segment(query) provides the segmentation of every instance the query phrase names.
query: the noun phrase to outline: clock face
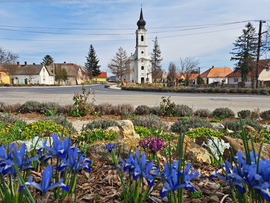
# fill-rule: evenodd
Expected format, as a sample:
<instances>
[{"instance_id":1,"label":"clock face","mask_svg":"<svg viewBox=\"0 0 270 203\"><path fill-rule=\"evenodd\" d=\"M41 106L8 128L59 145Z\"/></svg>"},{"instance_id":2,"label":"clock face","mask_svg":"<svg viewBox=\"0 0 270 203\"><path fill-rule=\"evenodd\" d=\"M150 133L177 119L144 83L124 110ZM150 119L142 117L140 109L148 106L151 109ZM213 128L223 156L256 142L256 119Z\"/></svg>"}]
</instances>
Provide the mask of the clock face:
<instances>
[{"instance_id":1,"label":"clock face","mask_svg":"<svg viewBox=\"0 0 270 203\"><path fill-rule=\"evenodd\" d=\"M144 54L143 50L142 52L141 50L141 54Z\"/></svg>"}]
</instances>

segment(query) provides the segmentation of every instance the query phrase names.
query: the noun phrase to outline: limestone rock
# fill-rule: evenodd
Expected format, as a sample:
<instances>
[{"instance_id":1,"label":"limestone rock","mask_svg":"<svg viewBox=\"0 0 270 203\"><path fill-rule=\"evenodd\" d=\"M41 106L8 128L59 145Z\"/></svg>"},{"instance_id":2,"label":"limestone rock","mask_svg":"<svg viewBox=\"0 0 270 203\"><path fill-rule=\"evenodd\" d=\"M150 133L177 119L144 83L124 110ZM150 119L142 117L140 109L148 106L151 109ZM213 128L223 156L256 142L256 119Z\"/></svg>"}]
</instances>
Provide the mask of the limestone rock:
<instances>
[{"instance_id":1,"label":"limestone rock","mask_svg":"<svg viewBox=\"0 0 270 203\"><path fill-rule=\"evenodd\" d=\"M219 132L224 129L224 125L220 123L213 125L213 128L214 130Z\"/></svg>"},{"instance_id":2,"label":"limestone rock","mask_svg":"<svg viewBox=\"0 0 270 203\"><path fill-rule=\"evenodd\" d=\"M119 130L119 135L117 139L118 140L125 138L136 138L140 139L140 136L139 135L135 133L134 128L134 126L132 122L128 120L121 120L123 121L119 121L118 127L120 131Z\"/></svg>"},{"instance_id":3,"label":"limestone rock","mask_svg":"<svg viewBox=\"0 0 270 203\"><path fill-rule=\"evenodd\" d=\"M190 147L187 147L186 155L185 159L188 160L194 161L200 163L210 163L210 158L208 154L207 155L208 151L207 150L193 142L190 142Z\"/></svg>"},{"instance_id":4,"label":"limestone rock","mask_svg":"<svg viewBox=\"0 0 270 203\"><path fill-rule=\"evenodd\" d=\"M243 154L245 149L244 147L242 139L237 139L225 136L222 136L222 138L225 142L226 143L230 143L231 146L233 150L234 155L235 154L239 151L241 150ZM270 144L263 143L262 148L261 154L261 158L264 159L268 158L269 160L270 148ZM225 159L230 158L230 150L226 148L223 155ZM254 145L255 150L256 154L258 154L260 146L261 143L253 143ZM252 151L252 145L250 140L249 139L248 143L250 151Z\"/></svg>"},{"instance_id":5,"label":"limestone rock","mask_svg":"<svg viewBox=\"0 0 270 203\"><path fill-rule=\"evenodd\" d=\"M109 127L104 131L108 132L112 131L117 134L121 133L120 132L120 129L116 126L111 126L113 127Z\"/></svg>"},{"instance_id":6,"label":"limestone rock","mask_svg":"<svg viewBox=\"0 0 270 203\"><path fill-rule=\"evenodd\" d=\"M257 131L252 127L247 125L245 126L244 127L247 133L253 132Z\"/></svg>"},{"instance_id":7,"label":"limestone rock","mask_svg":"<svg viewBox=\"0 0 270 203\"><path fill-rule=\"evenodd\" d=\"M207 141L205 140L207 140L205 136L200 136L195 138L195 143L199 145L200 146L202 146L203 143L207 144Z\"/></svg>"}]
</instances>

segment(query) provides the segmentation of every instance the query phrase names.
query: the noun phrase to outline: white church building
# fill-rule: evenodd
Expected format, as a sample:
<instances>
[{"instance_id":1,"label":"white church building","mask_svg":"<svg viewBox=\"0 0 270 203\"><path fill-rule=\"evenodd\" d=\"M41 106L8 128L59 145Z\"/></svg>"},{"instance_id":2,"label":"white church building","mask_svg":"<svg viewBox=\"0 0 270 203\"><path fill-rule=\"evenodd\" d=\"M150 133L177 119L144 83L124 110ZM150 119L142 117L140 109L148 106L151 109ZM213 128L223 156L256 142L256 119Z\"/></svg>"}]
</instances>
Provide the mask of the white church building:
<instances>
[{"instance_id":1,"label":"white church building","mask_svg":"<svg viewBox=\"0 0 270 203\"><path fill-rule=\"evenodd\" d=\"M130 58L130 82L134 81L136 83L152 83L151 61L151 59L150 52L148 55L147 48L147 31L145 28L146 23L144 19L143 18L143 13L141 8L140 18L138 22L137 23L138 28L136 31L136 48L135 52Z\"/></svg>"}]
</instances>

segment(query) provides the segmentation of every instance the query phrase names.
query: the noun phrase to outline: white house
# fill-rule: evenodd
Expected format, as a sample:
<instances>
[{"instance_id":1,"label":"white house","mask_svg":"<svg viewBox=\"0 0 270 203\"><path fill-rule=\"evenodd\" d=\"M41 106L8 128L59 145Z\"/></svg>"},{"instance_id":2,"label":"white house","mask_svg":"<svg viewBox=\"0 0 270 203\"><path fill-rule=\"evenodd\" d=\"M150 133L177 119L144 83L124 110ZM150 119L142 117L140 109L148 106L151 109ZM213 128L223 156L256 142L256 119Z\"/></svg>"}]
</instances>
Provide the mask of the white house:
<instances>
[{"instance_id":1,"label":"white house","mask_svg":"<svg viewBox=\"0 0 270 203\"><path fill-rule=\"evenodd\" d=\"M227 83L227 75L231 73L233 71L228 67L214 67L213 65L213 67L209 69L201 74L201 78L205 81L205 84L210 84L214 82L218 82L222 83L222 80L225 80L225 83Z\"/></svg>"},{"instance_id":2,"label":"white house","mask_svg":"<svg viewBox=\"0 0 270 203\"><path fill-rule=\"evenodd\" d=\"M36 65L35 63L32 65L28 65L26 61L24 65L20 65L20 64L21 63L17 62L17 70L10 76L13 84L54 84L54 75L48 71L44 65Z\"/></svg>"},{"instance_id":3,"label":"white house","mask_svg":"<svg viewBox=\"0 0 270 203\"><path fill-rule=\"evenodd\" d=\"M146 23L143 18L142 8L141 10L139 22L137 22L138 29L136 31L136 48L135 52L130 58L130 71L131 69L130 75L128 79L132 82L134 80L135 83L144 83L149 82L147 83L152 83L151 62L151 57L149 53L148 55L147 48L147 31L145 28Z\"/></svg>"}]
</instances>

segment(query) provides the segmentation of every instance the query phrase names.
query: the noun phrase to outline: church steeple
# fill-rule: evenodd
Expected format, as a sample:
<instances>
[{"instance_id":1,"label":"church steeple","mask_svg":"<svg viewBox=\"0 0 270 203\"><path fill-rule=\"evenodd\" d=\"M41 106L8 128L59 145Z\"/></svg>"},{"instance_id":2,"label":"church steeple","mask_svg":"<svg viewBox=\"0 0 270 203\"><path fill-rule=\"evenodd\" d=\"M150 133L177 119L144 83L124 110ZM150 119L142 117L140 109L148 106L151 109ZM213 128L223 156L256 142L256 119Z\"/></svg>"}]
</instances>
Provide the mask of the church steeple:
<instances>
[{"instance_id":1,"label":"church steeple","mask_svg":"<svg viewBox=\"0 0 270 203\"><path fill-rule=\"evenodd\" d=\"M143 16L142 7L141 9L140 18L138 22L137 23L138 29L145 29L146 22L145 21L143 18Z\"/></svg>"}]
</instances>

